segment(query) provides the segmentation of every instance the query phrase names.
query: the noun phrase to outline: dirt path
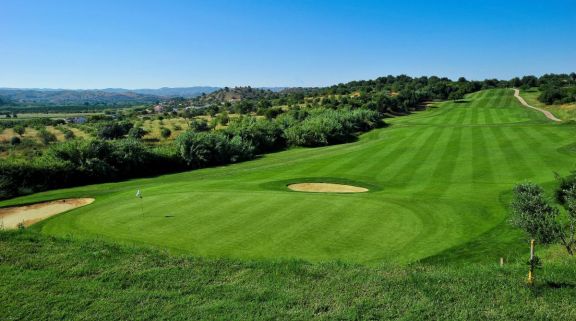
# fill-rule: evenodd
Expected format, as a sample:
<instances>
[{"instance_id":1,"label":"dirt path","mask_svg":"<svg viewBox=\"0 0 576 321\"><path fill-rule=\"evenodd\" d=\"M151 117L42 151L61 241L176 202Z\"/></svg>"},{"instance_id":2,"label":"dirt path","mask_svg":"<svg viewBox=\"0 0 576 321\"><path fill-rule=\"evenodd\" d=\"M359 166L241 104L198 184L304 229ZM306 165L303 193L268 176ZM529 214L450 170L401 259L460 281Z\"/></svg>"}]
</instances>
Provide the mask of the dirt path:
<instances>
[{"instance_id":1,"label":"dirt path","mask_svg":"<svg viewBox=\"0 0 576 321\"><path fill-rule=\"evenodd\" d=\"M9 229L16 229L21 222L25 226L31 225L39 221L72 209L90 204L95 200L91 198L79 198L77 199L65 199L40 203L22 206L12 207L0 208L0 228Z\"/></svg>"},{"instance_id":2,"label":"dirt path","mask_svg":"<svg viewBox=\"0 0 576 321\"><path fill-rule=\"evenodd\" d=\"M526 107L531 108L537 110L541 112L549 119L553 121L559 122L563 121L556 117L550 112L540 108L535 107L530 105L520 96L520 92L518 89L514 89L514 97L516 97L520 103Z\"/></svg>"}]
</instances>

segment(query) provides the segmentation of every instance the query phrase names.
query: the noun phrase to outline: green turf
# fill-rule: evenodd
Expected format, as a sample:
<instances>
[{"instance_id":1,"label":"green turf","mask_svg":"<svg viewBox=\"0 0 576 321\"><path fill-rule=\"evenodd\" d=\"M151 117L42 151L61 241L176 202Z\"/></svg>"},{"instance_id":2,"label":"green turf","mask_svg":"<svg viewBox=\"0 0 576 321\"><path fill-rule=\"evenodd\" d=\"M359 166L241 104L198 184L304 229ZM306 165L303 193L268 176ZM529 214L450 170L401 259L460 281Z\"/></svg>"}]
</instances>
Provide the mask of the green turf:
<instances>
[{"instance_id":1,"label":"green turf","mask_svg":"<svg viewBox=\"0 0 576 321\"><path fill-rule=\"evenodd\" d=\"M512 257L522 243L520 234L510 229L505 222L507 214L506 205L513 184L528 180L548 184L554 180L554 173L567 174L575 165L573 148L575 127L555 124L536 111L520 106L509 88L483 91L470 95L462 102L444 102L427 111L390 120L391 126L365 134L355 143L311 149L300 148L264 156L260 159L240 164L151 178L47 192L0 203L4 205L65 197L92 196L97 200L94 204L52 218L36 226L42 233L87 238L99 237L128 243L152 245L201 256L249 259L300 259L312 261L339 261L369 264L388 262L405 263L420 260L458 260L495 261L501 256ZM288 191L286 183L305 181L352 181L372 189L370 193L350 194L316 194ZM135 194L137 187L143 191L144 216Z\"/></svg>"},{"instance_id":2,"label":"green turf","mask_svg":"<svg viewBox=\"0 0 576 321\"><path fill-rule=\"evenodd\" d=\"M574 261L563 252L555 259L544 257L544 268L537 271L536 285L531 288L525 285L527 265L518 263L508 263L501 267L496 264L470 264L465 266L417 264L402 266L384 264L376 267L335 263L312 264L293 260L279 262L197 258L173 255L101 242L87 242L47 237L31 232L0 232L0 320L311 320L575 320L574 299L576 293Z\"/></svg>"}]
</instances>

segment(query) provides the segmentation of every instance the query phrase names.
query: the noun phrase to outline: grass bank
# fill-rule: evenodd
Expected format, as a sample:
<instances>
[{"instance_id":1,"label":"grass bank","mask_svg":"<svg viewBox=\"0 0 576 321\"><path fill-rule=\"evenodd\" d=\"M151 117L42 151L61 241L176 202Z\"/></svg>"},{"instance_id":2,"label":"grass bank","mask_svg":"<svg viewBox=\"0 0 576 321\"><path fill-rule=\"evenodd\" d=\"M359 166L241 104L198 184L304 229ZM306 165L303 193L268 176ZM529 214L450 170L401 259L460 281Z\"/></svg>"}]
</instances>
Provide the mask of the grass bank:
<instances>
[{"instance_id":1,"label":"grass bank","mask_svg":"<svg viewBox=\"0 0 576 321\"><path fill-rule=\"evenodd\" d=\"M104 241L84 241L51 237L30 231L0 232L0 320L289 320L376 320L389 319L414 320L574 320L576 316L574 300L576 296L576 262L563 255L546 257L536 287L525 287L524 280L527 267L521 263L507 264L502 268L495 264L438 265L416 263L408 266L382 265L371 267L339 263L312 264L301 261L243 261L176 256L158 251L108 243Z\"/></svg>"}]
</instances>

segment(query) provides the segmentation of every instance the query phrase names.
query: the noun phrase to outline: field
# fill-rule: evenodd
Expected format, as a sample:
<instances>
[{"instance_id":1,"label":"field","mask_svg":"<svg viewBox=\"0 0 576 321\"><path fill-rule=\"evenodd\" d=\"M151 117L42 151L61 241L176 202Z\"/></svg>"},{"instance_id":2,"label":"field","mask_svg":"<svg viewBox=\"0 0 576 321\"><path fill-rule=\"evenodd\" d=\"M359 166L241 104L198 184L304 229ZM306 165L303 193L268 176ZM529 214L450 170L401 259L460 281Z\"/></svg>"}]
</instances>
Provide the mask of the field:
<instances>
[{"instance_id":1,"label":"field","mask_svg":"<svg viewBox=\"0 0 576 321\"><path fill-rule=\"evenodd\" d=\"M554 171L564 175L574 168L574 126L550 123L542 114L520 106L509 89L494 89L469 95L465 101L440 103L429 110L412 115L388 120L390 127L372 131L353 143L313 149L302 148L266 155L256 161L153 178L48 192L1 202L1 206L60 198L93 197L97 200L91 205L54 217L34 226L43 234L91 239L96 237L128 244L137 244L168 249L172 252L208 257L223 257L237 259L300 259L313 262L330 261L376 265L386 262L403 264L421 260L436 261L496 262L501 256L513 261L520 251L525 251L521 235L507 226L507 205L513 184L527 180L547 184L554 182ZM342 182L370 189L368 193L348 194L307 193L290 191L285 185L298 182ZM141 189L144 196L142 203L134 196L137 189Z\"/></svg>"},{"instance_id":2,"label":"field","mask_svg":"<svg viewBox=\"0 0 576 321\"><path fill-rule=\"evenodd\" d=\"M30 112L19 112L17 114L18 118L12 118L0 117L0 121L5 120L11 120L28 119L41 118L60 119L78 117L85 117L95 115L103 115L103 113L89 112L81 112L59 113L52 113Z\"/></svg>"}]
</instances>

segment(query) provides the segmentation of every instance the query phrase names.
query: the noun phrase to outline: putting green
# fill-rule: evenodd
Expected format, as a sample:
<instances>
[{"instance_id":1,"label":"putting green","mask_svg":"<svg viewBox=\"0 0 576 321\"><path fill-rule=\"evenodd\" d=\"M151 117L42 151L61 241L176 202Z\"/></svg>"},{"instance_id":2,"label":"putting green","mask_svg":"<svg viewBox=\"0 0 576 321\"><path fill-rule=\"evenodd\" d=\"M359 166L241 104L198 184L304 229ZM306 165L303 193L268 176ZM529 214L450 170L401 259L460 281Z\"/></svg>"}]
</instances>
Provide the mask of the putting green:
<instances>
[{"instance_id":1,"label":"putting green","mask_svg":"<svg viewBox=\"0 0 576 321\"><path fill-rule=\"evenodd\" d=\"M575 126L554 124L540 113L521 106L508 88L473 93L463 102L443 102L428 111L390 120L392 126L365 134L355 143L311 149L300 148L268 155L251 162L158 177L47 192L0 203L4 205L60 198L95 197L95 203L43 221L34 227L47 234L86 238L99 237L122 242L151 245L203 256L268 259L291 258L314 261L333 260L370 264L388 261L404 263L427 258L479 260L495 261L501 256L510 257L521 243L519 234L505 224L509 192L515 183L529 180L542 183L553 183L555 172L566 174L575 166L574 149L566 148L574 143ZM314 181L346 184L368 188L370 192L344 194L291 192L287 184ZM134 195L138 188L143 192L142 204Z\"/></svg>"}]
</instances>

